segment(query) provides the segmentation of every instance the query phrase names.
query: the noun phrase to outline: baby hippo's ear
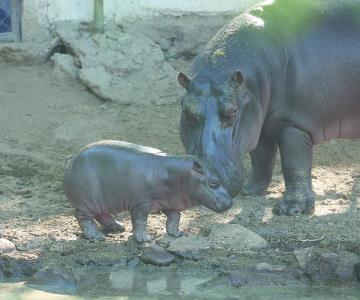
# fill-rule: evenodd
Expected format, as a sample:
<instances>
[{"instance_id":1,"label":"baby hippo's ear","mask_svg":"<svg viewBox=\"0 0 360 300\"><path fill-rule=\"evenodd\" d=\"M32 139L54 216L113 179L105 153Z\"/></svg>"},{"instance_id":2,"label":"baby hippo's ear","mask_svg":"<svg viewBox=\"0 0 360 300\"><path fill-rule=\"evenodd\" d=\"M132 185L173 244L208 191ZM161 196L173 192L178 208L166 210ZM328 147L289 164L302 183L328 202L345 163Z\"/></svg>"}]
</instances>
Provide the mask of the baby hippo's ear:
<instances>
[{"instance_id":1,"label":"baby hippo's ear","mask_svg":"<svg viewBox=\"0 0 360 300\"><path fill-rule=\"evenodd\" d=\"M194 160L193 163L191 173L192 175L197 177L201 177L205 175L205 173L201 165L198 161Z\"/></svg>"},{"instance_id":2,"label":"baby hippo's ear","mask_svg":"<svg viewBox=\"0 0 360 300\"><path fill-rule=\"evenodd\" d=\"M190 80L184 73L180 72L179 72L177 76L178 83L184 88L187 89L189 87L190 81Z\"/></svg>"}]
</instances>

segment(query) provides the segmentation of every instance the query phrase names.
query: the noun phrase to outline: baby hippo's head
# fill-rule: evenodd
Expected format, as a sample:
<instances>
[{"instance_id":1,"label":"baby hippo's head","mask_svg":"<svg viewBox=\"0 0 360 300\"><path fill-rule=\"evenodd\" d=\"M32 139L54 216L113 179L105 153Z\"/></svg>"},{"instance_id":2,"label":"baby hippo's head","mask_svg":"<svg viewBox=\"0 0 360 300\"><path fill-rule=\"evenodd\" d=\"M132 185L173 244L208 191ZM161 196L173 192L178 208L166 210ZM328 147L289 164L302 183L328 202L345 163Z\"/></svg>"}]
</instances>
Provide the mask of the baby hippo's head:
<instances>
[{"instance_id":1,"label":"baby hippo's head","mask_svg":"<svg viewBox=\"0 0 360 300\"><path fill-rule=\"evenodd\" d=\"M206 163L200 160L195 159L192 164L192 168L190 172L190 177L188 182L189 186L188 185L189 196L194 200L200 204L218 213L226 211L230 209L233 204L233 200L226 190L221 184L219 178L211 174L208 167Z\"/></svg>"}]
</instances>

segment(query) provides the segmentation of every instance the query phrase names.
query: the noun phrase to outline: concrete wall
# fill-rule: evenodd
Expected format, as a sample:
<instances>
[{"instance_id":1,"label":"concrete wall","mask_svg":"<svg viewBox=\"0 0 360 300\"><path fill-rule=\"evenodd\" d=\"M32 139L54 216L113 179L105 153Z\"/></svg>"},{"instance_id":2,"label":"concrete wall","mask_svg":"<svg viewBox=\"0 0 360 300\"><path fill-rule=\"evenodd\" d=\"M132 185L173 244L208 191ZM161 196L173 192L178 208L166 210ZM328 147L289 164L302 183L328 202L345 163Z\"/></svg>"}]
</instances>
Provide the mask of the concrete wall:
<instances>
[{"instance_id":1,"label":"concrete wall","mask_svg":"<svg viewBox=\"0 0 360 300\"><path fill-rule=\"evenodd\" d=\"M260 0L225 0L221 1L217 0L142 0L104 0L104 6L106 22L117 21L115 22L130 21L135 21L159 15L160 14L178 15L190 13L195 13L207 15L230 12L234 13L239 11ZM93 0L23 0L23 36L25 40L44 39L55 22L63 21L91 21L93 17Z\"/></svg>"}]
</instances>

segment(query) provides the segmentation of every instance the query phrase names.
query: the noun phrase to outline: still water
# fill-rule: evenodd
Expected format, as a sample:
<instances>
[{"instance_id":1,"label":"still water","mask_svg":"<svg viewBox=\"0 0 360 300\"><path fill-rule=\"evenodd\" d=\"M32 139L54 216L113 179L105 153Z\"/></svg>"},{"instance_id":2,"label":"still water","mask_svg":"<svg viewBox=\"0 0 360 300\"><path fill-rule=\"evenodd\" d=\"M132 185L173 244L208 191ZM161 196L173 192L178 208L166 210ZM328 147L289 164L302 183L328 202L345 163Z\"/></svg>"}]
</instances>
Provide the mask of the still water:
<instances>
[{"instance_id":1,"label":"still water","mask_svg":"<svg viewBox=\"0 0 360 300\"><path fill-rule=\"evenodd\" d=\"M57 299L72 300L101 299L111 300L130 299L136 300L139 299L240 299L263 300L274 299L278 300L301 299L327 300L334 299L360 299L360 289L341 289L298 287L287 287L267 288L263 287L249 288L216 287L203 284L214 278L197 274L180 275L173 272L141 272L133 270L119 270L121 271L110 272L107 277L100 273L92 277L90 273L85 279L80 280L77 290L51 290L44 291L34 287L28 287L23 282L9 283L0 283L0 300L53 300Z\"/></svg>"}]
</instances>

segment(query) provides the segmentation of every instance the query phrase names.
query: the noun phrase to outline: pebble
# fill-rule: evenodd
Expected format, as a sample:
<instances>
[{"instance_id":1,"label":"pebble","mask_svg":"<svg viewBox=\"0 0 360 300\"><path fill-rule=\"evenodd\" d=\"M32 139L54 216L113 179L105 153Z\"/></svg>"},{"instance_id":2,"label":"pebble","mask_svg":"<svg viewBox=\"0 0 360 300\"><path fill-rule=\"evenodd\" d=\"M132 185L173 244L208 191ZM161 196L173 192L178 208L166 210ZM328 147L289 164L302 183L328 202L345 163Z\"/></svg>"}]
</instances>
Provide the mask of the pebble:
<instances>
[{"instance_id":1,"label":"pebble","mask_svg":"<svg viewBox=\"0 0 360 300\"><path fill-rule=\"evenodd\" d=\"M140 254L140 259L143 263L148 264L150 264L158 266L167 266L171 264L171 263L175 261L175 256L166 251L165 249L156 245L151 245L145 247L141 255Z\"/></svg>"},{"instance_id":2,"label":"pebble","mask_svg":"<svg viewBox=\"0 0 360 300\"><path fill-rule=\"evenodd\" d=\"M16 250L16 248L14 244L10 241L6 239L0 239L0 254L8 253Z\"/></svg>"},{"instance_id":3,"label":"pebble","mask_svg":"<svg viewBox=\"0 0 360 300\"><path fill-rule=\"evenodd\" d=\"M26 283L32 285L43 286L52 289L60 289L71 290L76 289L77 281L73 274L68 270L64 268L60 267L44 267L39 271L32 276Z\"/></svg>"}]
</instances>

